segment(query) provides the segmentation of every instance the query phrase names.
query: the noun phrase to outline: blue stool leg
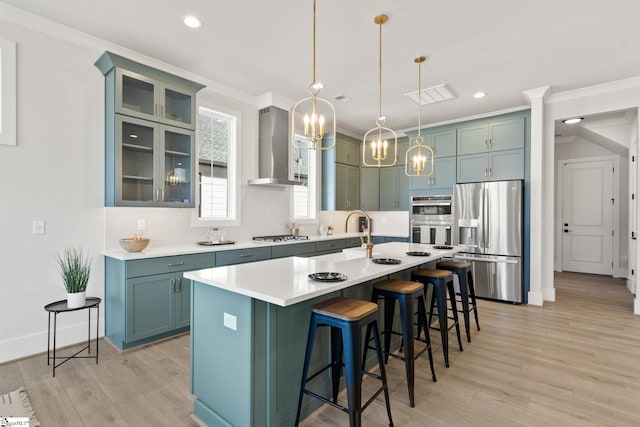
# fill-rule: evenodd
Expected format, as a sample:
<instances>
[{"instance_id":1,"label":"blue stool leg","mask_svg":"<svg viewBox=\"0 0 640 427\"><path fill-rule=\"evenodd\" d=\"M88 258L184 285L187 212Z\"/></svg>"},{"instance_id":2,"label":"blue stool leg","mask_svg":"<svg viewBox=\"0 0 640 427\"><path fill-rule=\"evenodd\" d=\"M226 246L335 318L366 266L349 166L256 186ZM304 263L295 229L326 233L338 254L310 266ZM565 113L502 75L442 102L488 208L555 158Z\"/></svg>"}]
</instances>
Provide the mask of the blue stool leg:
<instances>
[{"instance_id":1,"label":"blue stool leg","mask_svg":"<svg viewBox=\"0 0 640 427\"><path fill-rule=\"evenodd\" d=\"M361 391L362 373L360 369L360 360L362 341L362 333L361 326L357 325L349 325L344 328L343 339L346 384L349 419L350 427L361 427Z\"/></svg>"},{"instance_id":2,"label":"blue stool leg","mask_svg":"<svg viewBox=\"0 0 640 427\"><path fill-rule=\"evenodd\" d=\"M393 427L394 426L391 413L387 379L386 376L386 372L383 360L377 322L373 321L370 325L373 329L377 357L380 370L380 375L383 383L385 400L386 406L389 422L389 427Z\"/></svg>"},{"instance_id":3,"label":"blue stool leg","mask_svg":"<svg viewBox=\"0 0 640 427\"><path fill-rule=\"evenodd\" d=\"M342 334L340 329L332 326L330 327L331 341L331 366L332 388L332 394L333 402L337 404L337 399L339 391L340 380L342 364Z\"/></svg>"},{"instance_id":4,"label":"blue stool leg","mask_svg":"<svg viewBox=\"0 0 640 427\"><path fill-rule=\"evenodd\" d=\"M453 279L447 283L447 286L450 296L453 315L457 337L459 345L459 350L463 352L459 322L456 300L455 295L455 290L453 284ZM447 303L445 298L445 304ZM446 305L445 305L445 309L446 309Z\"/></svg>"},{"instance_id":5,"label":"blue stool leg","mask_svg":"<svg viewBox=\"0 0 640 427\"><path fill-rule=\"evenodd\" d=\"M478 332L480 329L478 318L477 305L475 292L473 280L473 275L471 270L470 269L467 273L469 289L469 291L474 309L474 315L477 328Z\"/></svg>"},{"instance_id":6,"label":"blue stool leg","mask_svg":"<svg viewBox=\"0 0 640 427\"><path fill-rule=\"evenodd\" d=\"M446 291L447 287L443 280L434 280L434 291L436 298L438 309L439 324L441 336L443 352L445 361L445 366L449 368L448 345L448 319L447 312Z\"/></svg>"},{"instance_id":7,"label":"blue stool leg","mask_svg":"<svg viewBox=\"0 0 640 427\"><path fill-rule=\"evenodd\" d=\"M464 269L457 269L454 271L458 279L460 288L461 302L465 326L465 330L468 342L471 342L470 331L469 300L468 302L469 294L467 279Z\"/></svg>"},{"instance_id":8,"label":"blue stool leg","mask_svg":"<svg viewBox=\"0 0 640 427\"><path fill-rule=\"evenodd\" d=\"M413 318L412 299L405 295L399 295L398 300L401 317L402 339L405 351L405 366L409 396L410 407L414 407L414 363L415 365L414 356L413 323Z\"/></svg>"},{"instance_id":9,"label":"blue stool leg","mask_svg":"<svg viewBox=\"0 0 640 427\"><path fill-rule=\"evenodd\" d=\"M393 323L395 308L395 299L385 296L384 301L384 354L385 352L384 360L386 364L388 362L389 356L392 332L393 327Z\"/></svg>"},{"instance_id":10,"label":"blue stool leg","mask_svg":"<svg viewBox=\"0 0 640 427\"><path fill-rule=\"evenodd\" d=\"M425 343L426 343L429 360L432 376L433 381L437 382L434 366L431 344L429 331L429 327L425 327ZM424 300L424 295L418 296L418 318L419 316L418 325L422 323L426 324L426 312Z\"/></svg>"},{"instance_id":11,"label":"blue stool leg","mask_svg":"<svg viewBox=\"0 0 640 427\"><path fill-rule=\"evenodd\" d=\"M317 325L315 315L312 314L310 323L305 356L302 375L299 398L297 411L295 423L295 427L299 425L301 413L301 409L305 392L306 385L306 381L310 364L313 347Z\"/></svg>"}]
</instances>

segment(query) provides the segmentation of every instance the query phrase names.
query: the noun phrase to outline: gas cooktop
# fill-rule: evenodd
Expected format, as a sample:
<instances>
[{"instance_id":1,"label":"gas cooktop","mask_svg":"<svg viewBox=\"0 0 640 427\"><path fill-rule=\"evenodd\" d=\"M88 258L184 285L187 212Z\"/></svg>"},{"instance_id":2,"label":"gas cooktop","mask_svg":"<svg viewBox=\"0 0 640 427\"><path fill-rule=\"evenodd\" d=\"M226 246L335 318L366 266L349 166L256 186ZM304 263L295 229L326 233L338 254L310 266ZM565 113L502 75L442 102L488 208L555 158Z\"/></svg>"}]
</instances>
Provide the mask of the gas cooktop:
<instances>
[{"instance_id":1,"label":"gas cooktop","mask_svg":"<svg viewBox=\"0 0 640 427\"><path fill-rule=\"evenodd\" d=\"M308 240L309 238L308 236L296 235L287 234L283 235L259 236L253 237L253 241L258 242L280 242L289 241L304 240Z\"/></svg>"}]
</instances>

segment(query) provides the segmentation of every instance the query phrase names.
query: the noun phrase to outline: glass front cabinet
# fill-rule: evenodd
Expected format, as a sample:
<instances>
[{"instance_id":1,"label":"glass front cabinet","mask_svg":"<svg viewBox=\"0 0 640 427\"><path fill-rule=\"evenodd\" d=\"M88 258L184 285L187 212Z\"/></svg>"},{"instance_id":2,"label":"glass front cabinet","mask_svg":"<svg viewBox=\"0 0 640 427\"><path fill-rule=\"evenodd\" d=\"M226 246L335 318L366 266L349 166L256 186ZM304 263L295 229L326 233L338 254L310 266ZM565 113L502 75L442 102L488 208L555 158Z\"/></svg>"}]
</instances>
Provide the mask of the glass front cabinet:
<instances>
[{"instance_id":1,"label":"glass front cabinet","mask_svg":"<svg viewBox=\"0 0 640 427\"><path fill-rule=\"evenodd\" d=\"M193 207L195 203L195 155L196 93L204 86L124 58L106 51L95 64L105 74L105 135L106 181L105 206L140 206Z\"/></svg>"}]
</instances>

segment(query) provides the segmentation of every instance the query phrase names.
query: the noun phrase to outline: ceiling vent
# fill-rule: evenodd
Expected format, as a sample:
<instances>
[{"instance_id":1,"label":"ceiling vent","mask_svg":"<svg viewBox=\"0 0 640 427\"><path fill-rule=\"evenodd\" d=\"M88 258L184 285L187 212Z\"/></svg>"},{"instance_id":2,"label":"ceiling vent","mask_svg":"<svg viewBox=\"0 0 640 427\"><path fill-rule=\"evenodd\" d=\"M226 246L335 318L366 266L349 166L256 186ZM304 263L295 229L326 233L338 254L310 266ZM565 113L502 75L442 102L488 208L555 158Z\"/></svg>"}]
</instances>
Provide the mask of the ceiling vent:
<instances>
[{"instance_id":1,"label":"ceiling vent","mask_svg":"<svg viewBox=\"0 0 640 427\"><path fill-rule=\"evenodd\" d=\"M405 94L405 95L415 102L421 105L431 104L448 100L456 97L446 84L441 84L439 85L412 92Z\"/></svg>"},{"instance_id":2,"label":"ceiling vent","mask_svg":"<svg viewBox=\"0 0 640 427\"><path fill-rule=\"evenodd\" d=\"M345 104L351 102L352 100L351 98L343 94L340 94L335 96L334 95L333 99L341 103Z\"/></svg>"}]
</instances>

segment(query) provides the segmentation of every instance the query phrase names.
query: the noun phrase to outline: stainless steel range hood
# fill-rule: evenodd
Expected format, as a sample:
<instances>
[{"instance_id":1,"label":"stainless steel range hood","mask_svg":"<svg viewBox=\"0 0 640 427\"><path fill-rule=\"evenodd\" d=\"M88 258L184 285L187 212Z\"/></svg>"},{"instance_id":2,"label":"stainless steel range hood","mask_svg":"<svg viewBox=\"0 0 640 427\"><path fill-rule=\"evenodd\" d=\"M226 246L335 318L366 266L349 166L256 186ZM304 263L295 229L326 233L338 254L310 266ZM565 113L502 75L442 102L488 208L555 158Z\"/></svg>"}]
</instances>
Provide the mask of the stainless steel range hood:
<instances>
[{"instance_id":1,"label":"stainless steel range hood","mask_svg":"<svg viewBox=\"0 0 640 427\"><path fill-rule=\"evenodd\" d=\"M289 151L290 151L288 138L289 130L289 113L286 111L277 107L271 106L259 110L259 138L258 142L259 162L259 179L248 180L250 185L277 187L289 187L295 185L304 185L303 181L297 181L289 179Z\"/></svg>"}]
</instances>

